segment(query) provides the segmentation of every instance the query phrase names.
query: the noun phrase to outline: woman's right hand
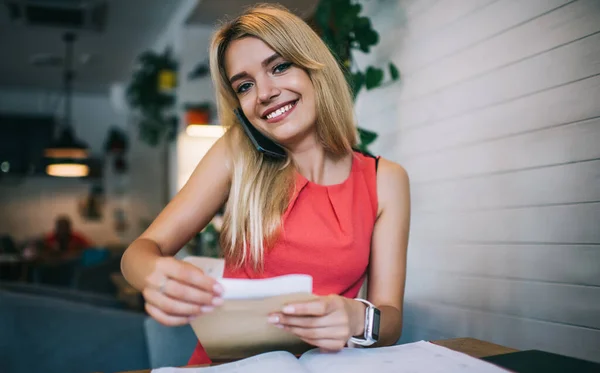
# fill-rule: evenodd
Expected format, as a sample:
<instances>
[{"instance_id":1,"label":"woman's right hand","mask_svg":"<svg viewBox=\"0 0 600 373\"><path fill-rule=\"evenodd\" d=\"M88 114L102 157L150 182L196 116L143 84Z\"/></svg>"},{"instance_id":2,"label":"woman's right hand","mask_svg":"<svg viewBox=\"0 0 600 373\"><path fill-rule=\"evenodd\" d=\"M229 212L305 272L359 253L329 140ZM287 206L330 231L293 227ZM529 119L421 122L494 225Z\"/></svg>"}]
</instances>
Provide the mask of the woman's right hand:
<instances>
[{"instance_id":1,"label":"woman's right hand","mask_svg":"<svg viewBox=\"0 0 600 373\"><path fill-rule=\"evenodd\" d=\"M213 278L204 274L201 269L189 263L170 257L160 257L156 259L154 269L146 278L142 294L145 300L145 308L149 315L162 324L169 326L175 326L187 324L193 319L205 313L211 312L216 306L220 306L224 302L220 296L223 291L222 286Z\"/></svg>"},{"instance_id":2,"label":"woman's right hand","mask_svg":"<svg viewBox=\"0 0 600 373\"><path fill-rule=\"evenodd\" d=\"M148 314L162 324L175 326L189 323L190 319L211 311L216 306L221 305L220 290L216 280L204 274L202 270L187 262L178 260L173 257L183 247L214 218L215 214L225 205L230 190L232 157L230 153L229 135L220 138L203 157L184 186L169 202L152 223L125 251L121 260L121 270L126 280L135 288L141 291L145 300L145 307Z\"/></svg>"}]
</instances>

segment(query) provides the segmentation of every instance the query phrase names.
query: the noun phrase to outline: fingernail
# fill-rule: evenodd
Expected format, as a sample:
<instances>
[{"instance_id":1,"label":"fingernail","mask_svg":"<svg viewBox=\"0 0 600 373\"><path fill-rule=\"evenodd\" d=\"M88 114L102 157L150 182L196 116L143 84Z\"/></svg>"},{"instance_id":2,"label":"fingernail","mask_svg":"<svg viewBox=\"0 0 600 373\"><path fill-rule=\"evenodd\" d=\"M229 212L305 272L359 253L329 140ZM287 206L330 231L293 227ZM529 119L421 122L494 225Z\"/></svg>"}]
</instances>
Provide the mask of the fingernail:
<instances>
[{"instance_id":1,"label":"fingernail","mask_svg":"<svg viewBox=\"0 0 600 373\"><path fill-rule=\"evenodd\" d=\"M197 318L197 316L192 316L188 317L188 322L191 322Z\"/></svg>"},{"instance_id":2,"label":"fingernail","mask_svg":"<svg viewBox=\"0 0 600 373\"><path fill-rule=\"evenodd\" d=\"M214 298L213 298L211 303L215 306L219 306L223 304L224 302L224 300L222 298L216 297Z\"/></svg>"},{"instance_id":3,"label":"fingernail","mask_svg":"<svg viewBox=\"0 0 600 373\"><path fill-rule=\"evenodd\" d=\"M222 294L224 290L222 286L223 285L221 285L217 283L213 287L214 292L218 294Z\"/></svg>"},{"instance_id":4,"label":"fingernail","mask_svg":"<svg viewBox=\"0 0 600 373\"><path fill-rule=\"evenodd\" d=\"M285 306L282 310L282 312L287 313L294 313L295 310L293 306Z\"/></svg>"},{"instance_id":5,"label":"fingernail","mask_svg":"<svg viewBox=\"0 0 600 373\"><path fill-rule=\"evenodd\" d=\"M214 309L214 307L212 306L203 306L200 308L203 313L207 313L213 311Z\"/></svg>"},{"instance_id":6,"label":"fingernail","mask_svg":"<svg viewBox=\"0 0 600 373\"><path fill-rule=\"evenodd\" d=\"M278 316L274 315L273 316L269 316L268 321L269 323L276 324L279 322L280 318Z\"/></svg>"},{"instance_id":7,"label":"fingernail","mask_svg":"<svg viewBox=\"0 0 600 373\"><path fill-rule=\"evenodd\" d=\"M275 326L280 329L283 329L285 327L281 324L276 324Z\"/></svg>"}]
</instances>

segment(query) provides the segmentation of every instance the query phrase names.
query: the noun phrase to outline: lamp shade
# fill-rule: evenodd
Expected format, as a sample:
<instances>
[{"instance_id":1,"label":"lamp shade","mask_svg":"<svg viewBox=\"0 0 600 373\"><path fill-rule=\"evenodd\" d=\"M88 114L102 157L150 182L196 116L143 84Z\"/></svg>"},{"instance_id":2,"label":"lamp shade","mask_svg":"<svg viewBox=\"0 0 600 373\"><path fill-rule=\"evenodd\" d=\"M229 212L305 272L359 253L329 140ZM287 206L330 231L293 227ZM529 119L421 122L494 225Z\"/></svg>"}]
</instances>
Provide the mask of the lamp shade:
<instances>
[{"instance_id":1,"label":"lamp shade","mask_svg":"<svg viewBox=\"0 0 600 373\"><path fill-rule=\"evenodd\" d=\"M89 166L85 164L81 163L72 163L64 162L62 163L52 163L46 166L46 173L51 176L60 177L83 177L88 176L89 172Z\"/></svg>"},{"instance_id":2,"label":"lamp shade","mask_svg":"<svg viewBox=\"0 0 600 373\"><path fill-rule=\"evenodd\" d=\"M74 137L69 127L66 127L57 140L44 150L44 154L48 162L46 169L46 175L58 177L84 177L89 175L89 167L84 161L88 156L88 149L85 143L80 141Z\"/></svg>"},{"instance_id":3,"label":"lamp shade","mask_svg":"<svg viewBox=\"0 0 600 373\"><path fill-rule=\"evenodd\" d=\"M86 144L76 138L71 127L71 119L72 81L75 75L72 69L73 53L73 43L77 37L74 33L69 31L62 36L66 46L65 57L64 88L65 88L65 122L58 138L48 147L44 151L44 155L48 162L46 169L46 173L51 176L66 177L83 177L89 175L89 167L84 161L88 156L88 148Z\"/></svg>"},{"instance_id":4,"label":"lamp shade","mask_svg":"<svg viewBox=\"0 0 600 373\"><path fill-rule=\"evenodd\" d=\"M70 127L66 127L61 133L58 139L45 149L44 152L45 157L52 159L63 159L67 158L72 159L84 159L88 157L88 146L74 137Z\"/></svg>"}]
</instances>

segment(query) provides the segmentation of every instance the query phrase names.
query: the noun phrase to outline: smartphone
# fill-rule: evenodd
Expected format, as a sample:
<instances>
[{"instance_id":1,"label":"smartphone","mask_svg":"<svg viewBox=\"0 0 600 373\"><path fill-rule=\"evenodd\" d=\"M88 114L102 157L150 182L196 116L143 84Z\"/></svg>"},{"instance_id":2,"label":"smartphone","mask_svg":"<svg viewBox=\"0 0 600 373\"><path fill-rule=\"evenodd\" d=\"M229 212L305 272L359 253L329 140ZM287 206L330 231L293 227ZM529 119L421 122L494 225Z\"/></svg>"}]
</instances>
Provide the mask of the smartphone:
<instances>
[{"instance_id":1,"label":"smartphone","mask_svg":"<svg viewBox=\"0 0 600 373\"><path fill-rule=\"evenodd\" d=\"M285 159L287 156L286 150L274 141L263 134L250 123L240 108L233 110L245 132L257 150L262 153L273 158L280 159Z\"/></svg>"}]
</instances>

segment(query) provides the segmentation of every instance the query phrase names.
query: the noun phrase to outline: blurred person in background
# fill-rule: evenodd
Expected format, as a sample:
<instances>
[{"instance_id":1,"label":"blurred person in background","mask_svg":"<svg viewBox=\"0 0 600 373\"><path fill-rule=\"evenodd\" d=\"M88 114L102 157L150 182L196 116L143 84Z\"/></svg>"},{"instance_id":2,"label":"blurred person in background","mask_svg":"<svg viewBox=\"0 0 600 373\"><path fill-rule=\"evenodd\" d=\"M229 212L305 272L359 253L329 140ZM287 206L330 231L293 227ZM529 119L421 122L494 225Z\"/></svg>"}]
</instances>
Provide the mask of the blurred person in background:
<instances>
[{"instance_id":1,"label":"blurred person in background","mask_svg":"<svg viewBox=\"0 0 600 373\"><path fill-rule=\"evenodd\" d=\"M83 250L92 246L92 242L81 233L74 230L72 226L72 221L67 215L61 215L56 218L54 231L51 232L44 236L42 243L42 249L41 258L57 260L78 258L81 254Z\"/></svg>"}]
</instances>

